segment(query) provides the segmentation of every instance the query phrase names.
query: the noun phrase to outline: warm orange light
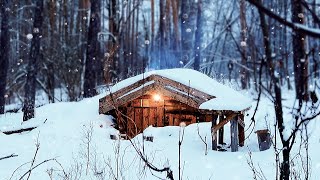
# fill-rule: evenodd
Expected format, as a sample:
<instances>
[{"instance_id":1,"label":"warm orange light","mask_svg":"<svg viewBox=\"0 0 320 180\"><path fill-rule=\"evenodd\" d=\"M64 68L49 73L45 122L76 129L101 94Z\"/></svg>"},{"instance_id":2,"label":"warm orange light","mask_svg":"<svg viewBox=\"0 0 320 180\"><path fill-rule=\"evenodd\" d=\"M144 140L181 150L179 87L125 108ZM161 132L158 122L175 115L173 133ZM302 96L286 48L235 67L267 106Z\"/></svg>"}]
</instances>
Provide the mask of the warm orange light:
<instances>
[{"instance_id":1,"label":"warm orange light","mask_svg":"<svg viewBox=\"0 0 320 180\"><path fill-rule=\"evenodd\" d=\"M161 98L162 97L158 94L155 94L153 97L154 101L159 102Z\"/></svg>"}]
</instances>

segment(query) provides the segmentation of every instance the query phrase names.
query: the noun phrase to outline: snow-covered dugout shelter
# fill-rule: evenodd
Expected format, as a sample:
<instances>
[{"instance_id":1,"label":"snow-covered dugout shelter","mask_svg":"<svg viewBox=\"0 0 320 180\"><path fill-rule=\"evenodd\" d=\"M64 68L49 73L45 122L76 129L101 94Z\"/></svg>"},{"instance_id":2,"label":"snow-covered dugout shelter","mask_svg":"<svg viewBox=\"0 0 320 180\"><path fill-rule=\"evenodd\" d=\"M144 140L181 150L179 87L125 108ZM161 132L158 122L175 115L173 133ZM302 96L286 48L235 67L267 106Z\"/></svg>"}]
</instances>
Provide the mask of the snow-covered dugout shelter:
<instances>
[{"instance_id":1,"label":"snow-covered dugout shelter","mask_svg":"<svg viewBox=\"0 0 320 180\"><path fill-rule=\"evenodd\" d=\"M223 143L223 135L224 125L231 121L231 151L238 151L238 145L242 146L244 143L244 112L250 108L251 100L234 90L197 71L189 69L168 69L166 70L157 70L138 75L124 80L114 85L106 96L100 99L99 104L99 113L113 115L117 121L117 127L122 134L126 134L129 139L140 133L149 126L159 127L168 126L178 126L182 123L188 125L192 123L203 122L212 122L212 149L217 151L217 143Z\"/></svg>"}]
</instances>

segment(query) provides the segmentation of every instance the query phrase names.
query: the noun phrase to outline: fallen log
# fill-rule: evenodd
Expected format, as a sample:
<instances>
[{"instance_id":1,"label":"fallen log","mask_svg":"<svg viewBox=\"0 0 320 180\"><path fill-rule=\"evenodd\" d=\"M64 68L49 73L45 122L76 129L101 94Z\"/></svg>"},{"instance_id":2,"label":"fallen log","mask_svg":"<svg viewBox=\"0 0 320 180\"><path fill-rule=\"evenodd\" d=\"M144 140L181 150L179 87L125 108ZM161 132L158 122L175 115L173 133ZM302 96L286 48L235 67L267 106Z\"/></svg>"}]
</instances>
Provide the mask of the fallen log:
<instances>
[{"instance_id":1,"label":"fallen log","mask_svg":"<svg viewBox=\"0 0 320 180\"><path fill-rule=\"evenodd\" d=\"M33 130L34 129L38 127L30 127L28 128L24 128L16 130L7 131L3 131L1 132L7 135L13 134L20 133Z\"/></svg>"}]
</instances>

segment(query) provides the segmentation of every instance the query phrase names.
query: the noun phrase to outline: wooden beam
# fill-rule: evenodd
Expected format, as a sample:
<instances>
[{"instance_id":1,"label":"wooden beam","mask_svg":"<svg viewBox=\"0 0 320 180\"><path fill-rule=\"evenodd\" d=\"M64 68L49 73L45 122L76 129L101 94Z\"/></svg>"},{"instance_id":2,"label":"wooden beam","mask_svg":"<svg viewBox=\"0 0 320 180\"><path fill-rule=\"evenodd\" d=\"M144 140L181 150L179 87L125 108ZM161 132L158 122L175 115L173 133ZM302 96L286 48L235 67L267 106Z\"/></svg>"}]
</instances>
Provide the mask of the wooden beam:
<instances>
[{"instance_id":1,"label":"wooden beam","mask_svg":"<svg viewBox=\"0 0 320 180\"><path fill-rule=\"evenodd\" d=\"M231 135L231 151L234 152L238 151L238 146L239 142L238 135L238 122L237 117L238 119L237 115L236 117L232 119L230 123L231 123L230 129Z\"/></svg>"},{"instance_id":2,"label":"wooden beam","mask_svg":"<svg viewBox=\"0 0 320 180\"><path fill-rule=\"evenodd\" d=\"M218 138L218 142L219 144L223 144L224 142L224 126L223 126L219 129ZM219 123L223 121L223 114L219 116Z\"/></svg>"},{"instance_id":3,"label":"wooden beam","mask_svg":"<svg viewBox=\"0 0 320 180\"><path fill-rule=\"evenodd\" d=\"M107 112L114 108L114 104L112 101L117 99L122 96L139 87L153 80L155 76L156 75L151 75L132 84L116 91L117 92L111 92L106 96L100 99L99 102L99 113L102 114ZM111 97L112 95L112 99Z\"/></svg>"},{"instance_id":4,"label":"wooden beam","mask_svg":"<svg viewBox=\"0 0 320 180\"><path fill-rule=\"evenodd\" d=\"M212 125L211 129L212 141L212 150L217 150L217 131L215 129L216 123L217 125L217 120L218 116L214 114L212 116Z\"/></svg>"},{"instance_id":5,"label":"wooden beam","mask_svg":"<svg viewBox=\"0 0 320 180\"><path fill-rule=\"evenodd\" d=\"M244 119L242 118L238 118L238 122L241 127L245 128L245 126ZM243 114L241 114L238 116L242 115L243 118Z\"/></svg>"},{"instance_id":6,"label":"wooden beam","mask_svg":"<svg viewBox=\"0 0 320 180\"><path fill-rule=\"evenodd\" d=\"M153 80L154 80L155 76L156 75L151 75L134 83L121 89L116 91L117 92L111 92L113 95L115 99L116 99L137 88Z\"/></svg>"},{"instance_id":7,"label":"wooden beam","mask_svg":"<svg viewBox=\"0 0 320 180\"><path fill-rule=\"evenodd\" d=\"M189 86L178 82L162 76L156 75L153 80L155 80L158 85L165 87L163 86L169 85L183 92L188 93L193 96L203 100L203 102L204 102L213 98L215 98L215 96L210 95L194 88L190 87Z\"/></svg>"},{"instance_id":8,"label":"wooden beam","mask_svg":"<svg viewBox=\"0 0 320 180\"><path fill-rule=\"evenodd\" d=\"M38 127L28 127L30 128L25 128L9 131L3 131L1 132L7 135L19 133L30 131Z\"/></svg>"},{"instance_id":9,"label":"wooden beam","mask_svg":"<svg viewBox=\"0 0 320 180\"><path fill-rule=\"evenodd\" d=\"M155 85L154 83L152 84L147 85L142 88L124 96L120 98L115 100L116 106L120 106L139 97L150 91L155 90Z\"/></svg>"},{"instance_id":10,"label":"wooden beam","mask_svg":"<svg viewBox=\"0 0 320 180\"><path fill-rule=\"evenodd\" d=\"M235 114L231 114L226 117L223 121L219 122L219 124L215 126L214 130L217 131L223 126L233 119L237 114L233 113Z\"/></svg>"},{"instance_id":11,"label":"wooden beam","mask_svg":"<svg viewBox=\"0 0 320 180\"><path fill-rule=\"evenodd\" d=\"M188 97L188 96L172 90L158 85L156 85L156 89L160 91L164 95L174 99L180 102L187 104L187 105L198 109L200 105L199 102L190 97Z\"/></svg>"},{"instance_id":12,"label":"wooden beam","mask_svg":"<svg viewBox=\"0 0 320 180\"><path fill-rule=\"evenodd\" d=\"M238 117L238 121L239 125L238 128L239 136L238 134L239 138L238 136L239 140L239 146L242 146L240 147L244 146L245 136L245 132L244 127L245 129L244 122L244 116L243 114L239 114ZM241 123L239 122L243 122L243 126Z\"/></svg>"}]
</instances>

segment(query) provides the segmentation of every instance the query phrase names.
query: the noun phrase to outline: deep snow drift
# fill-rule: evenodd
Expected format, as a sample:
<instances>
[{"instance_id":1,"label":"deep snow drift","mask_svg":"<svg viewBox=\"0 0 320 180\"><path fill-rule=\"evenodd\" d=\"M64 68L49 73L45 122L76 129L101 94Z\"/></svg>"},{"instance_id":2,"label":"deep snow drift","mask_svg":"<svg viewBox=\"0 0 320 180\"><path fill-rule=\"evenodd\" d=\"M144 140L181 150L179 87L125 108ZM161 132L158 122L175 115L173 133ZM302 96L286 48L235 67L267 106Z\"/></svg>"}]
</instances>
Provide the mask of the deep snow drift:
<instances>
[{"instance_id":1,"label":"deep snow drift","mask_svg":"<svg viewBox=\"0 0 320 180\"><path fill-rule=\"evenodd\" d=\"M39 126L30 132L18 134L6 135L0 132L0 158L14 153L19 156L0 161L0 179L18 179L30 169L31 163L36 150L35 144L38 140L40 146L34 166L48 159L55 158L58 162L50 161L39 166L31 172L30 179L54 179L63 179L64 172L75 179L77 174L80 179L111 179L118 174L119 179L151 179L166 178L166 173L156 173L145 167L130 142L126 140L119 141L110 139L110 134L118 133L112 126L112 121L111 117L98 114L98 100L101 96L83 100L79 102L58 103L46 105L36 109L36 118L22 124L22 113L0 115L0 131L5 131L34 126ZM262 170L267 179L275 179L276 169L274 152L273 148L263 152L259 152L255 130L268 126L274 133L274 118L273 105L268 99L263 97L260 104L256 118L257 123L255 127L251 126L246 132L246 138L245 146L239 149L239 152L219 152L211 150L211 142L210 123L193 124L184 128L184 137L181 152L181 169L183 179L226 179L230 180L237 179L253 179L253 174L247 162L249 152L252 152L253 161L257 168ZM145 134L154 136L154 142L142 141L142 134L132 140L146 155L150 162L159 168L168 167L172 169L175 179L178 179L179 158L178 153L179 132L183 132L183 127L171 127L158 128L150 127L145 130ZM319 117L310 123L309 128L310 138L309 142L311 169L311 179L320 179L320 156L318 156L320 127L318 121ZM293 101L294 92L285 92L284 97L284 104L291 108ZM250 126L250 121L255 105L254 101L252 107L245 119L246 129ZM226 149L229 150L230 137L229 130L226 125L225 133ZM208 154L205 156L205 146L198 134L198 128L200 135L208 142ZM303 175L303 168L298 164L292 168ZM291 119L289 109L285 109L286 119ZM89 144L89 164L88 161L88 140L91 140ZM299 151L297 145L294 152ZM297 144L301 143L298 138ZM256 96L250 94L246 96ZM141 148L144 143L144 149Z\"/></svg>"}]
</instances>

